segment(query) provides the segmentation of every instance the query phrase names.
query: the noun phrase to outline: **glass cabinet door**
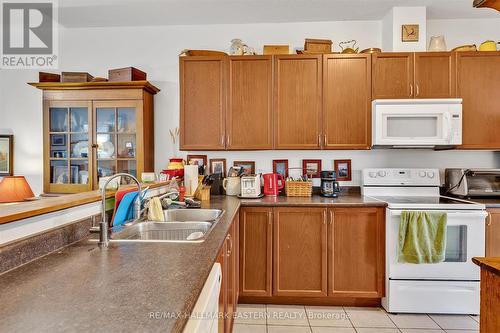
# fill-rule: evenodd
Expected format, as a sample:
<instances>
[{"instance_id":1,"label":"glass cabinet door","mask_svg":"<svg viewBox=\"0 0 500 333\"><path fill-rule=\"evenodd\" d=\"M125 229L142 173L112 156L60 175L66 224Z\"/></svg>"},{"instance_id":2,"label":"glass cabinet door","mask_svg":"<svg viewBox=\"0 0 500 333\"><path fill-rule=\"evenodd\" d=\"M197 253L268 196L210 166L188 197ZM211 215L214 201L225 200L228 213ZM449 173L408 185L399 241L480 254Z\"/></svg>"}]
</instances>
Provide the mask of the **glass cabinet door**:
<instances>
[{"instance_id":1,"label":"glass cabinet door","mask_svg":"<svg viewBox=\"0 0 500 333\"><path fill-rule=\"evenodd\" d=\"M69 193L92 189L92 180L90 172L91 160L91 145L90 141L91 135L91 109L90 102L58 101L56 102L49 102L45 112L45 130L47 134L46 147L46 162L45 191L56 193Z\"/></svg>"},{"instance_id":2,"label":"glass cabinet door","mask_svg":"<svg viewBox=\"0 0 500 333\"><path fill-rule=\"evenodd\" d=\"M137 112L138 106L136 101L102 101L94 103L94 108L96 123L96 135L95 139L97 146L97 176L96 183L98 183L99 178L109 176L121 172L129 173L137 177L138 176L137 159L137 134L138 123ZM122 183L129 183L128 179L122 179Z\"/></svg>"}]
</instances>

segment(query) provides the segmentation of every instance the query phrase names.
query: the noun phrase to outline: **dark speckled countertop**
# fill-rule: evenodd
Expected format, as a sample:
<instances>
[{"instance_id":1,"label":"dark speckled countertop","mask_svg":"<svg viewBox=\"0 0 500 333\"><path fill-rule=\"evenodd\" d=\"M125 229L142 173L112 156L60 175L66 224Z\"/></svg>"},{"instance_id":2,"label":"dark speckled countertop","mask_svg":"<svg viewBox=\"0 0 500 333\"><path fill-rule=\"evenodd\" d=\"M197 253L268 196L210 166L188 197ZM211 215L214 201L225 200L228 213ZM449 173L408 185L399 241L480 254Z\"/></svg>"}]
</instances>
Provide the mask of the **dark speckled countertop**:
<instances>
[{"instance_id":1,"label":"dark speckled countertop","mask_svg":"<svg viewBox=\"0 0 500 333\"><path fill-rule=\"evenodd\" d=\"M152 313L190 313L212 267L232 221L240 206L339 206L344 207L385 206L385 203L357 195L348 195L335 199L329 199L316 196L309 198L289 198L285 197L241 200L233 197L212 197L209 207L224 209L225 213L205 242L188 244L174 243L111 243L107 250L100 250L94 242L81 241L13 270L0 275L0 299L1 309L0 332L36 332L85 331L182 332L187 317L170 318L160 315L161 319L150 318Z\"/></svg>"}]
</instances>

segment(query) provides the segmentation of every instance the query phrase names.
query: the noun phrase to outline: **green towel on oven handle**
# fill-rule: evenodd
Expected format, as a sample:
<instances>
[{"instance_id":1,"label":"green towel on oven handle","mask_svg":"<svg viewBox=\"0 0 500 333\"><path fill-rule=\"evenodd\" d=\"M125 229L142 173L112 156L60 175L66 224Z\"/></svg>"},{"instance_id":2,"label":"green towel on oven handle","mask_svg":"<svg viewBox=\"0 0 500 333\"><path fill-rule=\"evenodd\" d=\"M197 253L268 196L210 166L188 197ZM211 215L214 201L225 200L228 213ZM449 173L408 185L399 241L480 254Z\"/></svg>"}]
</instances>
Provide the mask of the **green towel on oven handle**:
<instances>
[{"instance_id":1,"label":"green towel on oven handle","mask_svg":"<svg viewBox=\"0 0 500 333\"><path fill-rule=\"evenodd\" d=\"M445 261L446 238L447 214L440 212L432 212L402 211L399 228L398 247L398 262L403 263L423 264L424 263L439 263Z\"/></svg>"}]
</instances>

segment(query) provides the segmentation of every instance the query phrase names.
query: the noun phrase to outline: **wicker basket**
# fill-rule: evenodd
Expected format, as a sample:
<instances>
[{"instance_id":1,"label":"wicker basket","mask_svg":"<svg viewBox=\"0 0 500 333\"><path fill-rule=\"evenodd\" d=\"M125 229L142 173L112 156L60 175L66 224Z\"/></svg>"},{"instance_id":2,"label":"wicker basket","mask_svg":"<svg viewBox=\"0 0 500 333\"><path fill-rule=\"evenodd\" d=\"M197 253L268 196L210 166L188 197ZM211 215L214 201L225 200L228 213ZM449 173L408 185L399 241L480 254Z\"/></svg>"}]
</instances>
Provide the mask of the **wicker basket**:
<instances>
[{"instance_id":1,"label":"wicker basket","mask_svg":"<svg viewBox=\"0 0 500 333\"><path fill-rule=\"evenodd\" d=\"M285 183L285 188L286 196L291 197L308 197L312 196L312 181L288 181L288 179Z\"/></svg>"}]
</instances>

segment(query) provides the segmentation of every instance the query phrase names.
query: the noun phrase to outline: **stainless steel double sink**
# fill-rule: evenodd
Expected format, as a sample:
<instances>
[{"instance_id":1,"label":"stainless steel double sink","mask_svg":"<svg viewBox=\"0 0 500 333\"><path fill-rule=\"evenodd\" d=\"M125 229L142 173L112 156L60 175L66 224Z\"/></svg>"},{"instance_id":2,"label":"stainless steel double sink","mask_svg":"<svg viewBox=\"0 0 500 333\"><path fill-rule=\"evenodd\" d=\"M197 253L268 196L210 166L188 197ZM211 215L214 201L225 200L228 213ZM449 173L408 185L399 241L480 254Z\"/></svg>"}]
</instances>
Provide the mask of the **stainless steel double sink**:
<instances>
[{"instance_id":1,"label":"stainless steel double sink","mask_svg":"<svg viewBox=\"0 0 500 333\"><path fill-rule=\"evenodd\" d=\"M199 243L204 241L215 226L219 221L224 212L223 210L213 209L175 209L164 211L165 222L145 221L139 221L121 226L113 230L111 234L111 242L197 242Z\"/></svg>"}]
</instances>

